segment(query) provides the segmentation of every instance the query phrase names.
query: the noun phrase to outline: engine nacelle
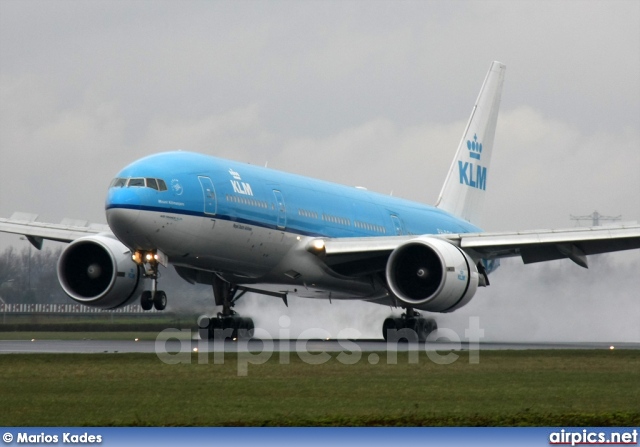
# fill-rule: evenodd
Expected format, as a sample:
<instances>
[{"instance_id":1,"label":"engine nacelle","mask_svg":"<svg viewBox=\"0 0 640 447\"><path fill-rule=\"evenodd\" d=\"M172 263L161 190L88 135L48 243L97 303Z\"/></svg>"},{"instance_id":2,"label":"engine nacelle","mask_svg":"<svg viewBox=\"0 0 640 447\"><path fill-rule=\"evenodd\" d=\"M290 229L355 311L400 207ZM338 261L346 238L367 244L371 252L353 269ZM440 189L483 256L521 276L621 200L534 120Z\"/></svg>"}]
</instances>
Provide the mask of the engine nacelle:
<instances>
[{"instance_id":1,"label":"engine nacelle","mask_svg":"<svg viewBox=\"0 0 640 447\"><path fill-rule=\"evenodd\" d=\"M58 261L57 270L59 281L63 289L73 300L88 306L109 309L120 307L139 296L142 283L141 278L140 267L131 259L131 251L119 241L107 235L86 236L74 241L63 251Z\"/></svg>"},{"instance_id":2,"label":"engine nacelle","mask_svg":"<svg viewBox=\"0 0 640 447\"><path fill-rule=\"evenodd\" d=\"M472 259L462 250L456 246L444 240L431 237L420 237L407 242L395 249L389 257L386 268L386 274L387 282L393 294L408 306L419 309L432 312L450 312L467 304L476 292L479 281L478 271Z\"/></svg>"}]
</instances>

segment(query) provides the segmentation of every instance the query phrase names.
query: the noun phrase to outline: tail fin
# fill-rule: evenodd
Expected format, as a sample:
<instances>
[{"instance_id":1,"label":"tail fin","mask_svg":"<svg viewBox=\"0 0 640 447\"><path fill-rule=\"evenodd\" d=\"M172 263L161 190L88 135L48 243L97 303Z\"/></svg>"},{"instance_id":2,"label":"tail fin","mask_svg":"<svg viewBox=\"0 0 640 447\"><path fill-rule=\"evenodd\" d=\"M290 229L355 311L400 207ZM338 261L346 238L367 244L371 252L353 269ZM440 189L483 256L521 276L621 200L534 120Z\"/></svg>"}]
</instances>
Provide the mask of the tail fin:
<instances>
[{"instance_id":1,"label":"tail fin","mask_svg":"<svg viewBox=\"0 0 640 447\"><path fill-rule=\"evenodd\" d=\"M500 62L494 61L487 74L456 153L437 202L436 207L451 213L475 225L479 226L488 179L489 166L491 157L502 88L506 66Z\"/></svg>"}]
</instances>

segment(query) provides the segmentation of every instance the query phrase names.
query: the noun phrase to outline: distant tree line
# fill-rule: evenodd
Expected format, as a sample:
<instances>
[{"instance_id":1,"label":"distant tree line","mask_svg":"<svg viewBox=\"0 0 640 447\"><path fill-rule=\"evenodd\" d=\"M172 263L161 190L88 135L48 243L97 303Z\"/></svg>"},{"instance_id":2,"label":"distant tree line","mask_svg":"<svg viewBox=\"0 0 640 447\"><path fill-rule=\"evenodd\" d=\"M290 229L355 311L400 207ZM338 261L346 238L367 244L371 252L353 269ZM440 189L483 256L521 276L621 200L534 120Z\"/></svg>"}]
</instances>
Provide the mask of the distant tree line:
<instances>
[{"instance_id":1,"label":"distant tree line","mask_svg":"<svg viewBox=\"0 0 640 447\"><path fill-rule=\"evenodd\" d=\"M62 289L57 278L57 262L66 245L59 244L52 247L45 247L41 250L26 246L19 249L11 246L0 253L0 297L6 304L67 304L73 302ZM168 269L162 268L160 281L161 289L166 291L170 299L170 310L178 310L191 311L195 309L213 310L213 296L211 286L201 285L192 285L181 279L172 267ZM151 286L146 284L147 289Z\"/></svg>"},{"instance_id":2,"label":"distant tree line","mask_svg":"<svg viewBox=\"0 0 640 447\"><path fill-rule=\"evenodd\" d=\"M56 271L58 259L62 251L62 247L53 248L46 248L39 250L32 247L25 247L20 250L10 245L0 255L0 298L7 303L45 303L68 303L69 299L59 284Z\"/></svg>"}]
</instances>

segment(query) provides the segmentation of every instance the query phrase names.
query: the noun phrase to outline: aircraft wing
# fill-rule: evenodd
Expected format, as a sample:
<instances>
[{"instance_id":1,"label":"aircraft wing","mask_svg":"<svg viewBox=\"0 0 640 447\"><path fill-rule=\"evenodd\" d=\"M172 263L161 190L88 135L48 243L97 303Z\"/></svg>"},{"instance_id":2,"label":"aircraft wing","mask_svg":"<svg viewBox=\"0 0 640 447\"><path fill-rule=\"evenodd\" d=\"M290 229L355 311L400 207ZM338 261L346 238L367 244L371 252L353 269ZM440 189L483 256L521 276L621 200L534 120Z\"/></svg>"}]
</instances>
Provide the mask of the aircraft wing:
<instances>
[{"instance_id":1,"label":"aircraft wing","mask_svg":"<svg viewBox=\"0 0 640 447\"><path fill-rule=\"evenodd\" d=\"M111 233L108 225L98 224L90 224L85 221L65 219L59 224L45 223L37 221L37 215L24 213L15 213L8 219L0 218L0 232L10 233L24 235L37 248L41 250L43 239L64 242L70 242L81 237L101 233Z\"/></svg>"},{"instance_id":2,"label":"aircraft wing","mask_svg":"<svg viewBox=\"0 0 640 447\"><path fill-rule=\"evenodd\" d=\"M567 258L572 260L583 267L587 267L586 256L596 254L640 248L640 226L603 227L591 227L560 230L549 230L508 233L494 233L467 235L460 235L460 248L473 250L485 257L491 259L519 255L525 264Z\"/></svg>"},{"instance_id":3,"label":"aircraft wing","mask_svg":"<svg viewBox=\"0 0 640 447\"><path fill-rule=\"evenodd\" d=\"M474 233L383 237L314 239L308 246L308 250L321 256L329 267L344 274L358 275L382 270L390 253L396 248L404 243L420 237L430 237L444 239L468 252L473 258L494 259L506 257L520 256L525 264L568 258L583 267L587 267L587 255L640 248L640 225L627 225L629 226L576 228L561 230L543 230L520 232Z\"/></svg>"}]
</instances>

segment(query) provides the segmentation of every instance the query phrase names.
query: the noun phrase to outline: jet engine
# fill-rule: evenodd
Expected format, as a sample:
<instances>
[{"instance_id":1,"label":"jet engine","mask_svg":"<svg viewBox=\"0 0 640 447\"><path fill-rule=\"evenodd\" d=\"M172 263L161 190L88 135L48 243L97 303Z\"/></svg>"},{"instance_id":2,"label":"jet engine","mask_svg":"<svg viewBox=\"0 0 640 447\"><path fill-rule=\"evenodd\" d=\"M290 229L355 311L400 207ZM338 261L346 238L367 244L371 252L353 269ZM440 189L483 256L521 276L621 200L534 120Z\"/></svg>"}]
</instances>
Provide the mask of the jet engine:
<instances>
[{"instance_id":1,"label":"jet engine","mask_svg":"<svg viewBox=\"0 0 640 447\"><path fill-rule=\"evenodd\" d=\"M392 293L407 306L422 310L433 312L450 312L467 304L476 292L479 282L479 276L478 271L473 261L463 250L447 241L431 237L420 237L409 241L399 246L391 253L386 266L386 278Z\"/></svg>"},{"instance_id":2,"label":"jet engine","mask_svg":"<svg viewBox=\"0 0 640 447\"><path fill-rule=\"evenodd\" d=\"M140 295L139 289L142 283L140 268L131 258L131 251L119 241L108 235L97 235L84 237L73 241L63 252L58 260L57 271L59 281L64 291L74 300L85 305L105 309L111 309L123 306Z\"/></svg>"}]
</instances>

